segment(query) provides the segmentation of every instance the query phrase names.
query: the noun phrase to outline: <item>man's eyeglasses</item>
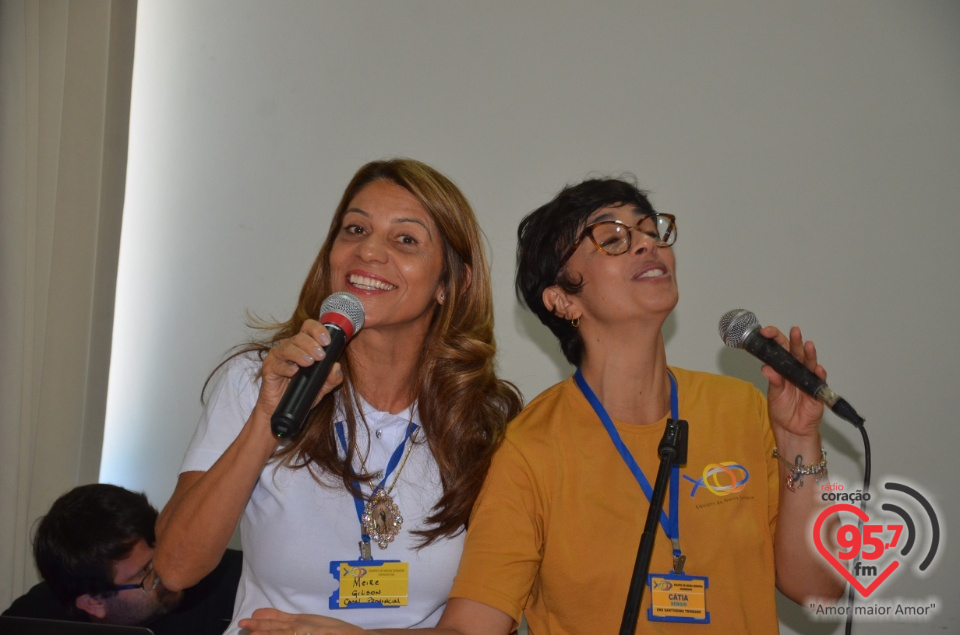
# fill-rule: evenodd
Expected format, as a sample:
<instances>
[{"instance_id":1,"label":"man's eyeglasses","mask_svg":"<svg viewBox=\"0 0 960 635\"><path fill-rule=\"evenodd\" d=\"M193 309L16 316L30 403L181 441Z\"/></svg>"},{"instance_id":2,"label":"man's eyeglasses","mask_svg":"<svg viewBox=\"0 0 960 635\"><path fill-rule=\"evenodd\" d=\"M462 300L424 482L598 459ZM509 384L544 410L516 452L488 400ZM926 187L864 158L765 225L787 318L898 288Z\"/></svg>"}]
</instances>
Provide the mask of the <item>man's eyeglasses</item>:
<instances>
[{"instance_id":1,"label":"man's eyeglasses","mask_svg":"<svg viewBox=\"0 0 960 635\"><path fill-rule=\"evenodd\" d=\"M137 584L132 584L114 585L112 589L114 591L118 591L140 589L143 593L150 594L161 584L161 580L155 573L152 561L149 564L149 569L141 581ZM153 579L148 588L147 583L152 575Z\"/></svg>"},{"instance_id":2,"label":"man's eyeglasses","mask_svg":"<svg viewBox=\"0 0 960 635\"><path fill-rule=\"evenodd\" d=\"M560 262L560 269L573 254L585 237L590 239L597 249L608 255L620 255L630 250L633 232L638 231L654 240L657 246L664 247L673 245L677 237L676 218L673 214L659 213L655 213L641 217L636 224L631 226L618 220L604 220L592 223L586 226L578 238L568 250Z\"/></svg>"}]
</instances>

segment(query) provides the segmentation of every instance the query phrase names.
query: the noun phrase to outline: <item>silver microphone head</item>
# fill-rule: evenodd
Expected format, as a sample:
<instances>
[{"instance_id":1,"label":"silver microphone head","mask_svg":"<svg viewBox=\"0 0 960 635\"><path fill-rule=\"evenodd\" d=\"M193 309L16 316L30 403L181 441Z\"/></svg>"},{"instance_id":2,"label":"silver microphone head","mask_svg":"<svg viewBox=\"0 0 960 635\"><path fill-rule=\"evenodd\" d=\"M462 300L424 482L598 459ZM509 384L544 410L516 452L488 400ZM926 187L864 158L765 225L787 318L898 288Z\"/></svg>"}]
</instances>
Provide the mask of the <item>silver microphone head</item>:
<instances>
[{"instance_id":1,"label":"silver microphone head","mask_svg":"<svg viewBox=\"0 0 960 635\"><path fill-rule=\"evenodd\" d=\"M332 313L344 317L349 321L353 328L352 333L348 333L348 339L361 329L365 320L365 314L362 302L353 294L346 292L336 292L327 297L323 302L320 309L321 322L324 317Z\"/></svg>"},{"instance_id":2,"label":"silver microphone head","mask_svg":"<svg viewBox=\"0 0 960 635\"><path fill-rule=\"evenodd\" d=\"M727 346L735 348L742 348L745 342L746 336L752 331L760 326L759 322L755 314L745 309L734 309L724 314L721 318L719 324L719 333L722 339Z\"/></svg>"}]
</instances>

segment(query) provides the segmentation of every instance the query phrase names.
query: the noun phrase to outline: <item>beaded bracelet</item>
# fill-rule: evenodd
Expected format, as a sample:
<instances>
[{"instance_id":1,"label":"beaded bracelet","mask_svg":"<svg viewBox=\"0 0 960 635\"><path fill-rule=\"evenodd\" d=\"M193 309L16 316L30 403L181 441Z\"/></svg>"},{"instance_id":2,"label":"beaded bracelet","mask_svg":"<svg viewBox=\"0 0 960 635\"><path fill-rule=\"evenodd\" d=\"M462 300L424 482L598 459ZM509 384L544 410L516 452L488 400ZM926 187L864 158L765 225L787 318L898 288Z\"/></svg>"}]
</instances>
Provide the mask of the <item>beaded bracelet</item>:
<instances>
[{"instance_id":1,"label":"beaded bracelet","mask_svg":"<svg viewBox=\"0 0 960 635\"><path fill-rule=\"evenodd\" d=\"M806 475L817 475L817 482L822 483L827 477L827 454L824 448L821 447L821 458L818 463L806 466L802 465L802 455L797 455L793 464L791 463L779 453L778 449L775 447L773 451L772 456L781 460L789 469L789 473L786 479L786 486L791 491L796 491L796 487L803 487L803 477Z\"/></svg>"}]
</instances>

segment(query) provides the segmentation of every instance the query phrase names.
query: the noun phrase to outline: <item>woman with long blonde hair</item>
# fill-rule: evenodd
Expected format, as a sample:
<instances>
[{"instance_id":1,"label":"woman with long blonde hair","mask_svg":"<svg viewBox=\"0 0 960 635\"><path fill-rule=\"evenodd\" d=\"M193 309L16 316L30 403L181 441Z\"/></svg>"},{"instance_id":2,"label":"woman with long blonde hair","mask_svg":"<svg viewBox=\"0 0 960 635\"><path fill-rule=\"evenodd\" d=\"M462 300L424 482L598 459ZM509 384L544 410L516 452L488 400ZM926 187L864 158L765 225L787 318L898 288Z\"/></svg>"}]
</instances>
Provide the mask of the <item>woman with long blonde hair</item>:
<instances>
[{"instance_id":1,"label":"woman with long blonde hair","mask_svg":"<svg viewBox=\"0 0 960 635\"><path fill-rule=\"evenodd\" d=\"M345 190L325 240L306 279L292 318L274 327L267 338L242 347L220 370L184 462L175 492L160 517L155 567L165 587L176 590L194 584L216 565L239 523L244 553L244 570L230 633L257 608L272 607L286 612L334 615L365 626L432 626L439 618L459 560L463 529L506 424L522 407L518 391L495 375L492 297L482 235L468 201L450 180L426 164L408 159L372 162L362 167ZM363 305L364 322L328 376L300 434L284 444L272 434L270 419L295 373L322 360L331 336L317 319L325 298L339 291L355 295ZM376 592L394 584L389 600Z\"/></svg>"}]
</instances>

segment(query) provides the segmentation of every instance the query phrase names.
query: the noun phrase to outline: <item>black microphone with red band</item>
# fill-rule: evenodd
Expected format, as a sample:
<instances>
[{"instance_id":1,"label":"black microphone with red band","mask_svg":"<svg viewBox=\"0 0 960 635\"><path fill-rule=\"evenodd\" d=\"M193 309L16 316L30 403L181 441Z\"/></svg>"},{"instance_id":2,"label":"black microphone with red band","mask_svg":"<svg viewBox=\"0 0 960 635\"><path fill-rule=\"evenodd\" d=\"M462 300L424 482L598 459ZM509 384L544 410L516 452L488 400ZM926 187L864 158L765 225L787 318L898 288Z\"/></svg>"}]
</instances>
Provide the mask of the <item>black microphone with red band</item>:
<instances>
[{"instance_id":1,"label":"black microphone with red band","mask_svg":"<svg viewBox=\"0 0 960 635\"><path fill-rule=\"evenodd\" d=\"M331 295L322 302L319 320L326 328L332 341L324 349L326 356L312 365L300 368L291 380L271 418L271 429L275 437L282 439L292 438L298 434L310 410L330 372L348 342L363 326L365 315L362 303L355 295L345 292L339 292Z\"/></svg>"}]
</instances>

